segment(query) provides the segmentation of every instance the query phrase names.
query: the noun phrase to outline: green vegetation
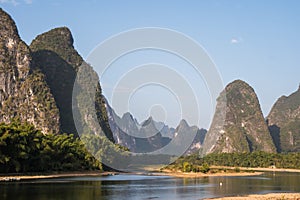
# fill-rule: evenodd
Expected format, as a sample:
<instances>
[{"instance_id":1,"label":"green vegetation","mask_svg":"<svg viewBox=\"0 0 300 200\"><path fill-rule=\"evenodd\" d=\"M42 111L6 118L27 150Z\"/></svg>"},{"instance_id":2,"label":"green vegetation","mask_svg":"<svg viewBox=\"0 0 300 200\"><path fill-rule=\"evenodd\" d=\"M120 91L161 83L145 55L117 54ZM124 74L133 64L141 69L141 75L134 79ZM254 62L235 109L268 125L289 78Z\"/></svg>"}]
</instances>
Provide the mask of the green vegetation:
<instances>
[{"instance_id":1,"label":"green vegetation","mask_svg":"<svg viewBox=\"0 0 300 200\"><path fill-rule=\"evenodd\" d=\"M49 134L45 135L43 134L32 126L27 124L22 125L16 122L14 122L8 125L4 124L0 124L0 173L27 172L42 172L59 171L98 170L102 169L101 163L94 158L86 149L83 143L79 139L74 137L72 134L68 135L64 134L59 135Z\"/></svg>"},{"instance_id":2,"label":"green vegetation","mask_svg":"<svg viewBox=\"0 0 300 200\"><path fill-rule=\"evenodd\" d=\"M102 162L103 162L103 169L106 170L111 170L110 166L118 168L118 169L123 168L123 169L128 167L130 161L129 156L128 149L120 145L112 143L107 137L93 134L83 134L81 137L81 141L83 142L90 153L95 156L96 159Z\"/></svg>"},{"instance_id":3,"label":"green vegetation","mask_svg":"<svg viewBox=\"0 0 300 200\"><path fill-rule=\"evenodd\" d=\"M80 66L83 61L80 56L73 47L73 39L70 31L66 28L58 28L50 31L46 33L40 35L35 38L30 46L32 58L35 64L34 67L42 72L45 76L45 80L55 100L55 102L59 110L58 114L60 118L60 131L62 132L78 134L74 122L72 112L72 94L74 83L76 76L76 69Z\"/></svg>"},{"instance_id":4,"label":"green vegetation","mask_svg":"<svg viewBox=\"0 0 300 200\"><path fill-rule=\"evenodd\" d=\"M209 170L209 166L228 166L235 167L234 171L238 172L240 171L239 167L260 167L267 168L273 166L277 168L287 168L300 169L300 153L286 153L284 154L260 152L254 152L252 153L230 153L210 154L202 158L200 158L198 154L194 154L189 156L179 158L179 159L172 164L167 167L167 169L174 170L179 170L185 172L192 172L190 171L207 173Z\"/></svg>"},{"instance_id":5,"label":"green vegetation","mask_svg":"<svg viewBox=\"0 0 300 200\"><path fill-rule=\"evenodd\" d=\"M267 118L268 126L269 124L269 129L277 148L277 152L300 152L300 136L299 132L300 124L300 86L297 91L288 96L283 96L279 98L273 106Z\"/></svg>"},{"instance_id":6,"label":"green vegetation","mask_svg":"<svg viewBox=\"0 0 300 200\"><path fill-rule=\"evenodd\" d=\"M18 118L22 121L31 121L36 127L40 129L44 132L51 133L59 133L59 111L57 107L54 99L44 79L44 75L38 70L34 70L26 79L15 86L18 90L18 92L6 96L8 97L2 101L2 106L0 111L0 115L2 118Z\"/></svg>"},{"instance_id":7,"label":"green vegetation","mask_svg":"<svg viewBox=\"0 0 300 200\"><path fill-rule=\"evenodd\" d=\"M3 87L0 91L1 106L0 115L1 122L9 122L9 119L13 118L17 118L21 121L31 122L36 128L41 129L43 133L58 133L60 130L59 117L59 110L48 86L45 80L46 76L36 69L36 64L33 60L31 51L24 41L21 40L18 33L17 28L12 18L5 12L1 8L0 13L0 23L1 31L0 60L1 64L0 71L0 83ZM10 45L8 47L6 42L9 41Z\"/></svg>"},{"instance_id":8,"label":"green vegetation","mask_svg":"<svg viewBox=\"0 0 300 200\"><path fill-rule=\"evenodd\" d=\"M226 87L221 93L217 101L216 109L213 120L205 139L202 152L204 155L208 153L235 152L252 152L256 151L275 152L276 150L271 137L260 107L258 99L252 87L245 82L240 80L236 80L226 86ZM226 109L226 114L222 112Z\"/></svg>"},{"instance_id":9,"label":"green vegetation","mask_svg":"<svg viewBox=\"0 0 300 200\"><path fill-rule=\"evenodd\" d=\"M37 36L32 42L30 46L32 53L32 57L35 64L35 68L39 69L45 76L47 84L49 87L59 110L60 124L60 128L61 132L80 134L88 131L91 129L98 134L105 135L110 141L114 142L113 134L110 129L105 104L105 100L101 92L101 87L99 83L99 77L92 67L87 64L74 48L72 35L70 31L67 27L59 27ZM73 92L74 83L77 92L73 99ZM84 71L84 76L77 74L79 70ZM80 81L75 84L76 76L80 76ZM82 130L78 130L78 123L81 123ZM73 118L73 113L75 112L78 119ZM96 124L100 124L101 129L98 128ZM78 122L75 127L74 120ZM95 111L95 115L89 115ZM88 117L93 116L88 119Z\"/></svg>"}]
</instances>

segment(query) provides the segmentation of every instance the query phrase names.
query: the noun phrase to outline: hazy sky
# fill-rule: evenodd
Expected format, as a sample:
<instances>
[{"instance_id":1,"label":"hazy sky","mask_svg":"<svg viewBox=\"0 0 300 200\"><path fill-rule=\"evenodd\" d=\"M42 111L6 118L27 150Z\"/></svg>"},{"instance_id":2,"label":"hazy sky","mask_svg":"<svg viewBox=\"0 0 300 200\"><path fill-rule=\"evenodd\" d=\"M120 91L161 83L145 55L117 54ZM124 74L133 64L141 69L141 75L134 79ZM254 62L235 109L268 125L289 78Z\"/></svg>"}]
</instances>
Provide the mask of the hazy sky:
<instances>
[{"instance_id":1,"label":"hazy sky","mask_svg":"<svg viewBox=\"0 0 300 200\"><path fill-rule=\"evenodd\" d=\"M243 79L252 86L257 93L264 115L267 115L276 99L283 95L288 95L297 89L300 81L298 77L300 73L300 1L294 0L278 1L274 0L257 1L231 0L217 1L209 0L205 1L195 0L182 1L170 0L143 0L72 1L0 0L0 6L11 15L16 22L22 38L28 45L36 35L56 27L63 26L69 27L72 32L75 41L74 46L84 58L100 43L111 36L130 29L148 27L158 27L176 30L190 37L199 43L206 51L216 65L225 85L236 79ZM208 128L212 115L213 106L203 77L197 77L189 65L175 56L167 53L147 50L125 56L116 61L101 80L104 94L109 98L119 91L112 92L112 86L117 83L122 75L137 66L150 63L158 63L169 66L184 76L195 91L200 109L200 126ZM141 121L148 117L151 112L157 120L164 120L169 124L175 127L180 119L180 109L176 103L176 94L172 94L168 88L157 85L146 85L132 95L128 107L131 112ZM196 124L192 106L186 109L190 116L185 116L190 124ZM113 99L112 105L121 116L126 110L118 107L118 99ZM152 96L155 91L158 97ZM190 101L187 96L186 101Z\"/></svg>"}]
</instances>

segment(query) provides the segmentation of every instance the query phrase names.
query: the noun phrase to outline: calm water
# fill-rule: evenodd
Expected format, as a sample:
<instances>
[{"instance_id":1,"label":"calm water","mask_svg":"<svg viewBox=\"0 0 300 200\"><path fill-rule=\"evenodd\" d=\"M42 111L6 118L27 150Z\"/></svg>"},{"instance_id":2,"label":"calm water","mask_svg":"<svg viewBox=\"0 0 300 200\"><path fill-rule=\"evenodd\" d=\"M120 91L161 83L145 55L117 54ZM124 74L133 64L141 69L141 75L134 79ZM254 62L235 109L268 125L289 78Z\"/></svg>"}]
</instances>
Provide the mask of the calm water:
<instances>
[{"instance_id":1,"label":"calm water","mask_svg":"<svg viewBox=\"0 0 300 200\"><path fill-rule=\"evenodd\" d=\"M21 200L30 200L37 199L42 200L47 199L60 200L66 200L70 199L74 200L103 199L162 199L199 199L213 197L236 195L256 193L283 192L300 192L300 174L294 173L267 173L261 176L243 177L219 177L197 178L177 178L162 176L123 175L119 175L104 177L88 177L62 178L42 180L18 182L0 182L0 199ZM222 181L222 186L219 185Z\"/></svg>"}]
</instances>

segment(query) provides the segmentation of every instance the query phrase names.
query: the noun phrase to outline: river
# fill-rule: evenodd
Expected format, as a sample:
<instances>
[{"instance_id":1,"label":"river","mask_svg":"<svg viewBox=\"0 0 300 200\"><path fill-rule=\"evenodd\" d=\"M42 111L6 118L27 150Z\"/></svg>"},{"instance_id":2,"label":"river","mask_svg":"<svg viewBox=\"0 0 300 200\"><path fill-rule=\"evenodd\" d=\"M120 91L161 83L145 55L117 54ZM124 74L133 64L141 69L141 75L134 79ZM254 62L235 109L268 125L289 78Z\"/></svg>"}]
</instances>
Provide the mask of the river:
<instances>
[{"instance_id":1,"label":"river","mask_svg":"<svg viewBox=\"0 0 300 200\"><path fill-rule=\"evenodd\" d=\"M122 174L113 176L99 177L83 177L63 178L45 179L14 182L0 182L0 200L32 200L36 199L41 200L51 199L56 200L87 200L91 199L108 200L114 199L119 200L124 199L128 200L153 199L171 199L175 200L180 199L198 199L225 196L241 195L246 194L261 194L277 192L300 192L300 173L286 173L280 172L272 173L268 172L258 176L238 177L218 177L184 178L178 178L166 176L156 176L134 175Z\"/></svg>"}]
</instances>

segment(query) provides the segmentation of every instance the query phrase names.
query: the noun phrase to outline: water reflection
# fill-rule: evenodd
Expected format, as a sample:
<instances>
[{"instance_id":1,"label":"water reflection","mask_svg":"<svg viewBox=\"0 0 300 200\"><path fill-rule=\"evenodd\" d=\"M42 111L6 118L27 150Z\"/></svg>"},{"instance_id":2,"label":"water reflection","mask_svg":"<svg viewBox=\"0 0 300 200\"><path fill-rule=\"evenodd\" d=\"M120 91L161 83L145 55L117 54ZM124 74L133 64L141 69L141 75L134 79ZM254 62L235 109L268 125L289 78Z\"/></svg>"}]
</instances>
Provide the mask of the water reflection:
<instances>
[{"instance_id":1,"label":"water reflection","mask_svg":"<svg viewBox=\"0 0 300 200\"><path fill-rule=\"evenodd\" d=\"M121 175L105 177L86 177L66 178L18 182L4 182L0 183L0 199L27 200L39 199L40 200L53 199L57 200L62 199L115 199L198 199L212 197L239 195L255 193L284 192L300 192L300 188L298 184L300 181L300 174L294 173L267 173L260 176L244 177L217 177L195 178L175 178L162 176Z\"/></svg>"},{"instance_id":2,"label":"water reflection","mask_svg":"<svg viewBox=\"0 0 300 200\"><path fill-rule=\"evenodd\" d=\"M210 193L215 194L219 196L226 196L239 195L253 193L262 194L274 192L299 192L300 188L297 186L297 182L299 183L300 179L300 175L296 173L276 173L278 174L270 173L266 173L260 176L240 177L210 177L210 182L217 186L210 188ZM222 185L218 184L222 181Z\"/></svg>"}]
</instances>

